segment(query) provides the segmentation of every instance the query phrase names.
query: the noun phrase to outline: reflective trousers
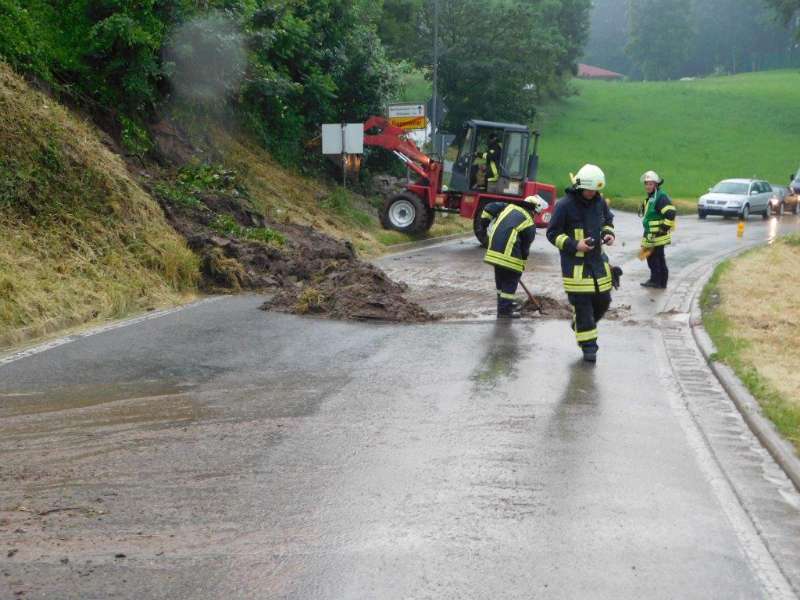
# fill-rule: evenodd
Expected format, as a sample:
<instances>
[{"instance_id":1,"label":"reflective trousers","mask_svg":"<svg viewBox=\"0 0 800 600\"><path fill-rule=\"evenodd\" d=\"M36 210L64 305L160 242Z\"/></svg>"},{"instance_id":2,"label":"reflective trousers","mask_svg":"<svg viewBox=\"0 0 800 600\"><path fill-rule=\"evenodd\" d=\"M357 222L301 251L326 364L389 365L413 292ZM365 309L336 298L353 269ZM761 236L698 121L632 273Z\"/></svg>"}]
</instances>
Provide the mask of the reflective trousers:
<instances>
[{"instance_id":1,"label":"reflective trousers","mask_svg":"<svg viewBox=\"0 0 800 600\"><path fill-rule=\"evenodd\" d=\"M574 315L573 320L573 326L578 344L583 348L597 348L598 333L597 328L597 322L601 320L610 306L611 298L610 292L589 294L568 293L568 299L573 308Z\"/></svg>"},{"instance_id":2,"label":"reflective trousers","mask_svg":"<svg viewBox=\"0 0 800 600\"><path fill-rule=\"evenodd\" d=\"M495 278L497 294L497 314L510 314L513 309L515 294L519 282L521 277L521 273L500 267L495 266Z\"/></svg>"},{"instance_id":3,"label":"reflective trousers","mask_svg":"<svg viewBox=\"0 0 800 600\"><path fill-rule=\"evenodd\" d=\"M665 246L657 246L652 249L652 253L647 257L647 262L651 272L650 280L659 286L666 287L668 279L669 273L666 262L665 255Z\"/></svg>"}]
</instances>

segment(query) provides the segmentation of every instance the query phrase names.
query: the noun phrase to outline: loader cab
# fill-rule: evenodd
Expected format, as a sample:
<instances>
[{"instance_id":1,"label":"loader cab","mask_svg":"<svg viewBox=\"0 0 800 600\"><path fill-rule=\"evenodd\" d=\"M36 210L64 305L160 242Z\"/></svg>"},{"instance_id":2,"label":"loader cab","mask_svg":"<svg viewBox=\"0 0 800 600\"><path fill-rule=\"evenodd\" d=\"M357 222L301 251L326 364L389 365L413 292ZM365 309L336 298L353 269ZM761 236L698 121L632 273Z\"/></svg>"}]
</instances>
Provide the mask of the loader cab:
<instances>
[{"instance_id":1,"label":"loader cab","mask_svg":"<svg viewBox=\"0 0 800 600\"><path fill-rule=\"evenodd\" d=\"M494 194L518 196L523 193L525 179L535 179L538 160L535 149L530 147L531 134L526 126L515 124L470 120L465 123L459 139L458 155L453 165L449 188L453 192L485 192ZM492 174L490 165L485 156L493 137L500 146L500 162L496 180L491 182Z\"/></svg>"}]
</instances>

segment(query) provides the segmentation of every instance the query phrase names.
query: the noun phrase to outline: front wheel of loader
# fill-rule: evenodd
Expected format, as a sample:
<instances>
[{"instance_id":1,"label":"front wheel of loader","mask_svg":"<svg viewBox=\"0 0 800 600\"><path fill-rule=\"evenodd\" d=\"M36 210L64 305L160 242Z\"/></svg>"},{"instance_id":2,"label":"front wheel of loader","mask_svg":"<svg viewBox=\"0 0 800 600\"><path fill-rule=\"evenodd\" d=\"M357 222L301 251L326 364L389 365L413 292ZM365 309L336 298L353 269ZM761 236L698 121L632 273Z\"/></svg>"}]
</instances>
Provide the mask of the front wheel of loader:
<instances>
[{"instance_id":1,"label":"front wheel of loader","mask_svg":"<svg viewBox=\"0 0 800 600\"><path fill-rule=\"evenodd\" d=\"M473 231L476 238L482 247L487 248L488 246L488 232L486 227L484 227L480 216L483 211L481 206L479 206L473 218Z\"/></svg>"},{"instance_id":2,"label":"front wheel of loader","mask_svg":"<svg viewBox=\"0 0 800 600\"><path fill-rule=\"evenodd\" d=\"M419 197L411 193L402 193L385 200L380 212L380 219L383 227L411 235L423 233L429 229L432 224L432 212Z\"/></svg>"}]
</instances>

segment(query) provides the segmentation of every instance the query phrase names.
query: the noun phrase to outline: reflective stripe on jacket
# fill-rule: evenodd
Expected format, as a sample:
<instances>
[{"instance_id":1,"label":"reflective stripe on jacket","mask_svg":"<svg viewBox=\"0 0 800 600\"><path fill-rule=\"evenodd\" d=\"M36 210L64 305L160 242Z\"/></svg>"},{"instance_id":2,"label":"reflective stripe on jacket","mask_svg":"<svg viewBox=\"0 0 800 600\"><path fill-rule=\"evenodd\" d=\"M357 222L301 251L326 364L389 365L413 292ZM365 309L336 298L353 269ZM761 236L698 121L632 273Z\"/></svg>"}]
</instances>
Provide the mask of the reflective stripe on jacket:
<instances>
[{"instance_id":1,"label":"reflective stripe on jacket","mask_svg":"<svg viewBox=\"0 0 800 600\"><path fill-rule=\"evenodd\" d=\"M615 236L613 221L613 214L600 194L591 200L584 199L578 190L569 187L565 196L557 202L547 233L548 240L560 250L563 283L565 291L569 293L592 293L609 291L612 287L612 278L608 259L599 242L606 235ZM578 241L592 237L596 242L593 250L585 253L577 251Z\"/></svg>"},{"instance_id":2,"label":"reflective stripe on jacket","mask_svg":"<svg viewBox=\"0 0 800 600\"><path fill-rule=\"evenodd\" d=\"M642 239L641 246L647 248L663 246L670 244L672 240L672 231L675 225L676 210L668 195L658 188L655 193L646 199L643 221L644 234Z\"/></svg>"},{"instance_id":3,"label":"reflective stripe on jacket","mask_svg":"<svg viewBox=\"0 0 800 600\"><path fill-rule=\"evenodd\" d=\"M481 221L491 221L488 228L489 239L487 252L484 259L487 263L521 273L525 268L525 262L528 257L530 246L535 236L535 225L531 214L523 208L514 204L509 204L501 202L494 202L485 206L481 214Z\"/></svg>"}]
</instances>

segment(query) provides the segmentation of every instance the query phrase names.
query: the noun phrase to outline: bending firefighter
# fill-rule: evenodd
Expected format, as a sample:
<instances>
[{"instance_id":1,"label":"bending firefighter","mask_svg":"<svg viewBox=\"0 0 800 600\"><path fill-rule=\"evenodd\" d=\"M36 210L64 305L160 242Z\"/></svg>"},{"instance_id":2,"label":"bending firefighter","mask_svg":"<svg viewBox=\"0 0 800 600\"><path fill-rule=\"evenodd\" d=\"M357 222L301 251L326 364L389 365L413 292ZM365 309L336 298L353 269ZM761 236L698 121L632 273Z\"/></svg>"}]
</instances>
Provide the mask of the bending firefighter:
<instances>
[{"instance_id":1,"label":"bending firefighter","mask_svg":"<svg viewBox=\"0 0 800 600\"><path fill-rule=\"evenodd\" d=\"M494 267L497 296L497 318L516 318L520 317L518 305L514 302L516 290L525 267L531 245L535 236L536 227L531 212L538 213L548 207L547 202L537 195L524 198L525 209L518 205L499 202L488 203L481 212L482 227L488 228L488 247L484 260Z\"/></svg>"},{"instance_id":2,"label":"bending firefighter","mask_svg":"<svg viewBox=\"0 0 800 600\"><path fill-rule=\"evenodd\" d=\"M573 186L566 189L566 195L557 202L546 236L560 251L563 284L574 313L573 328L584 359L589 362L595 362L598 349L597 340L598 336L597 323L605 314L611 302L612 272L607 256L602 249L602 245L613 246L615 237L612 214L600 192L605 186L605 175L599 167L587 163L574 175L570 175Z\"/></svg>"},{"instance_id":3,"label":"bending firefighter","mask_svg":"<svg viewBox=\"0 0 800 600\"><path fill-rule=\"evenodd\" d=\"M660 188L664 181L655 171L648 171L640 177L648 195L642 206L644 234L641 243L642 250L647 259L651 274L649 280L640 284L644 287L663 289L667 287L669 273L665 257L665 246L671 244L672 232L675 226L676 211L669 196Z\"/></svg>"}]
</instances>

